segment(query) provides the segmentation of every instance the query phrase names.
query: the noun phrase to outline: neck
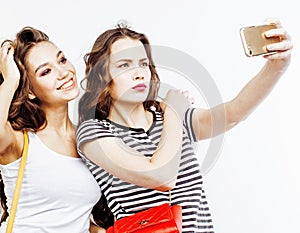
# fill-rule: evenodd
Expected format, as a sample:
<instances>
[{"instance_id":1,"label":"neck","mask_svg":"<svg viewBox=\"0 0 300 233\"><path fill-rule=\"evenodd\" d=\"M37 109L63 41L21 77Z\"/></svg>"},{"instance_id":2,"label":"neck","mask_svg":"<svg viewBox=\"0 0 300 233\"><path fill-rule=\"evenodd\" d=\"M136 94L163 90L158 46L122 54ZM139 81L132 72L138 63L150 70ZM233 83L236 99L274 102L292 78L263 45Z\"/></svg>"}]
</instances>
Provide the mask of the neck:
<instances>
[{"instance_id":1,"label":"neck","mask_svg":"<svg viewBox=\"0 0 300 233\"><path fill-rule=\"evenodd\" d=\"M61 107L56 106L55 108L50 108L48 107L43 109L45 113L47 121L47 126L41 131L54 131L60 134L65 134L69 132L70 132L70 130L74 131L74 127L72 122L69 117L68 108L67 104L66 106L59 106Z\"/></svg>"},{"instance_id":2,"label":"neck","mask_svg":"<svg viewBox=\"0 0 300 233\"><path fill-rule=\"evenodd\" d=\"M143 104L127 104L121 103L123 104L114 104L112 108L108 117L110 120L121 125L122 125L133 128L142 128L145 130L149 129L153 121L153 117L151 113L144 109Z\"/></svg>"}]
</instances>

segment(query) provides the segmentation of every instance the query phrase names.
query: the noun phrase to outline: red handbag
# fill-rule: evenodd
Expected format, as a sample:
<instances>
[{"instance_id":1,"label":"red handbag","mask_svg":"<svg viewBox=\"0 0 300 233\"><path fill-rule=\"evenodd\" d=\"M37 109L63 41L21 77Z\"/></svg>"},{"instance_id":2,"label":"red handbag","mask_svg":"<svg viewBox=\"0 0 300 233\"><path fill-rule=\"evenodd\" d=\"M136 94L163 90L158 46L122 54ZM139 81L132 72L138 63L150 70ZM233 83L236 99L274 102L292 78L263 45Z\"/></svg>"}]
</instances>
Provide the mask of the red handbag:
<instances>
[{"instance_id":1,"label":"red handbag","mask_svg":"<svg viewBox=\"0 0 300 233\"><path fill-rule=\"evenodd\" d=\"M116 221L113 226L107 229L106 233L181 233L182 229L182 209L180 205L175 205L171 206L167 203L140 212L130 216L125 217Z\"/></svg>"}]
</instances>

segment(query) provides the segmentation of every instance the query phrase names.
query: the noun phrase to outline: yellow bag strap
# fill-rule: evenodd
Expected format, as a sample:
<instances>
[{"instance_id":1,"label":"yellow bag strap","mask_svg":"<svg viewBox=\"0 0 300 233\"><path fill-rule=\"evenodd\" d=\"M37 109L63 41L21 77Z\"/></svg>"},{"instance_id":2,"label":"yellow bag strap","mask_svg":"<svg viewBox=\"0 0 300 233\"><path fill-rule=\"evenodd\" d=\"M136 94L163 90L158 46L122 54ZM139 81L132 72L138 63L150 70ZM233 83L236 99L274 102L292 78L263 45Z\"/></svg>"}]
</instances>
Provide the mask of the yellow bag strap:
<instances>
[{"instance_id":1,"label":"yellow bag strap","mask_svg":"<svg viewBox=\"0 0 300 233\"><path fill-rule=\"evenodd\" d=\"M25 167L27 159L28 153L28 135L26 131L24 131L24 145L19 169L15 187L14 192L14 196L13 196L11 208L9 212L8 222L6 230L6 233L12 233L14 223L14 219L15 219L18 202L21 190L22 182L24 174Z\"/></svg>"}]
</instances>

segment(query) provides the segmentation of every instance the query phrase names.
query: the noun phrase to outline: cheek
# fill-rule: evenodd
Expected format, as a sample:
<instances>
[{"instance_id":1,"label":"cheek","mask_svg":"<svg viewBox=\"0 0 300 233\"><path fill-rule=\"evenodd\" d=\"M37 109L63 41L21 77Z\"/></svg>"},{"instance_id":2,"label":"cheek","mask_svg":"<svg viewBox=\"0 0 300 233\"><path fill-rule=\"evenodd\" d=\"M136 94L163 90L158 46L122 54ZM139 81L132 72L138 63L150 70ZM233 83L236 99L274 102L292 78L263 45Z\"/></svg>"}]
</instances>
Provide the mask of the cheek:
<instances>
[{"instance_id":1,"label":"cheek","mask_svg":"<svg viewBox=\"0 0 300 233\"><path fill-rule=\"evenodd\" d=\"M76 70L73 64L69 62L68 63L68 70L76 76Z\"/></svg>"},{"instance_id":2,"label":"cheek","mask_svg":"<svg viewBox=\"0 0 300 233\"><path fill-rule=\"evenodd\" d=\"M148 81L150 81L151 77L151 72L149 68L149 66L145 71L145 79Z\"/></svg>"},{"instance_id":3,"label":"cheek","mask_svg":"<svg viewBox=\"0 0 300 233\"><path fill-rule=\"evenodd\" d=\"M148 82L151 78L151 72L149 66L145 67L141 67L139 71L139 75L143 76L145 82Z\"/></svg>"},{"instance_id":4,"label":"cheek","mask_svg":"<svg viewBox=\"0 0 300 233\"><path fill-rule=\"evenodd\" d=\"M132 82L130 81L126 75L124 77L120 76L117 78L113 79L113 84L111 90L111 95L112 97L117 99L118 98L125 94L131 87L132 86Z\"/></svg>"},{"instance_id":5,"label":"cheek","mask_svg":"<svg viewBox=\"0 0 300 233\"><path fill-rule=\"evenodd\" d=\"M50 79L46 79L46 78L42 80L42 77L41 80L35 80L32 84L34 92L37 96L42 98L46 96L52 91L56 89L55 83L54 81Z\"/></svg>"},{"instance_id":6,"label":"cheek","mask_svg":"<svg viewBox=\"0 0 300 233\"><path fill-rule=\"evenodd\" d=\"M118 78L119 80L115 83L114 88L114 92L117 93L124 92L124 90L128 89L128 85L126 81L126 80Z\"/></svg>"}]
</instances>

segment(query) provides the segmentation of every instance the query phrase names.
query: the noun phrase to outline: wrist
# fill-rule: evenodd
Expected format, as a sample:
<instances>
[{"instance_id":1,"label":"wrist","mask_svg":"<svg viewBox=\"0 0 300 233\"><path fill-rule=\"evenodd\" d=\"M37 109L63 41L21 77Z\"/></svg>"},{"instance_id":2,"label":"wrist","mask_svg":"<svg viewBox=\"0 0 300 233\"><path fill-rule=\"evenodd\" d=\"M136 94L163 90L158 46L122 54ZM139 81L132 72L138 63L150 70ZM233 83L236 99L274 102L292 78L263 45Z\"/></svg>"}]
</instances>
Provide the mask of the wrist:
<instances>
[{"instance_id":1,"label":"wrist","mask_svg":"<svg viewBox=\"0 0 300 233\"><path fill-rule=\"evenodd\" d=\"M19 85L19 79L9 79L9 82L6 78L5 80L4 78L3 85L7 86L5 87L9 89L9 90L16 91Z\"/></svg>"}]
</instances>

